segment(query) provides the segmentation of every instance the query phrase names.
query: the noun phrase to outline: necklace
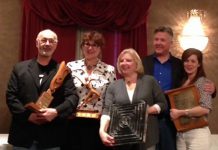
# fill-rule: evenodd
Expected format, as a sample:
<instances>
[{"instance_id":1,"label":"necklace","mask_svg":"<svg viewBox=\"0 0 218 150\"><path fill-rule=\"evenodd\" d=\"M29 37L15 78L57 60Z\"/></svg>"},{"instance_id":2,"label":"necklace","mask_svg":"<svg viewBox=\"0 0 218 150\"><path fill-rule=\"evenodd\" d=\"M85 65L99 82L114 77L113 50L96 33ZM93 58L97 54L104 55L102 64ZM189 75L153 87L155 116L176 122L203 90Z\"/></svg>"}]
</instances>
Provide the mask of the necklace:
<instances>
[{"instance_id":1,"label":"necklace","mask_svg":"<svg viewBox=\"0 0 218 150\"><path fill-rule=\"evenodd\" d=\"M95 68L97 66L95 65L86 65L87 70L91 70Z\"/></svg>"},{"instance_id":2,"label":"necklace","mask_svg":"<svg viewBox=\"0 0 218 150\"><path fill-rule=\"evenodd\" d=\"M85 62L85 65L88 71L90 71L94 69L97 65L97 63L93 65L87 64L86 60ZM98 61L97 60L97 62L98 62Z\"/></svg>"}]
</instances>

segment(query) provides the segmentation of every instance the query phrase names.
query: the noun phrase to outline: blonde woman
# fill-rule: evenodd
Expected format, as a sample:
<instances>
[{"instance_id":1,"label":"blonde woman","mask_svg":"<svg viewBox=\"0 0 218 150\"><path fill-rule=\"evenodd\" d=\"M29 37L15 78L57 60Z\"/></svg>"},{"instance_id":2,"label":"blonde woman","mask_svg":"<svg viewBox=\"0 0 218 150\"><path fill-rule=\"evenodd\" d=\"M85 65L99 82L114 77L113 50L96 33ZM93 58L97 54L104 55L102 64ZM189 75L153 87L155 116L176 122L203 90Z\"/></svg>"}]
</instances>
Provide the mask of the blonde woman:
<instances>
[{"instance_id":1,"label":"blonde woman","mask_svg":"<svg viewBox=\"0 0 218 150\"><path fill-rule=\"evenodd\" d=\"M144 71L141 60L137 53L134 49L130 48L128 49L124 49L120 54L118 58L117 65L118 72L122 75L123 78L116 81L110 84L106 92L105 103L103 111L103 114L101 118L100 130L99 131L101 139L104 144L108 146L112 146L116 142L113 137L107 134L107 130L110 123L109 109L110 105L115 104L129 104L136 103L142 100L146 101L149 106L148 111L148 121L146 143L142 144L129 144L127 145L114 147L115 149L122 150L138 150L142 149L155 150L155 146L158 142L158 134L159 136L158 127L158 123L157 116L166 109L167 104L165 97L156 81L153 77L148 75L144 75Z\"/></svg>"}]
</instances>

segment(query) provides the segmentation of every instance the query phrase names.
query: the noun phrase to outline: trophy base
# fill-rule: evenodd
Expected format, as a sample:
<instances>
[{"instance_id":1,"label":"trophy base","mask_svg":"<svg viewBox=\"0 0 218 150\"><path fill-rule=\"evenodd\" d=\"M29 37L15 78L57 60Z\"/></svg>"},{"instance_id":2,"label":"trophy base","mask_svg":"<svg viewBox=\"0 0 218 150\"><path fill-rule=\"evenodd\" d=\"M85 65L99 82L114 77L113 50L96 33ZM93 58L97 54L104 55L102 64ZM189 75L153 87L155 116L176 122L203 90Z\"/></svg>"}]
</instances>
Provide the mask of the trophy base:
<instances>
[{"instance_id":1,"label":"trophy base","mask_svg":"<svg viewBox=\"0 0 218 150\"><path fill-rule=\"evenodd\" d=\"M99 112L98 111L94 111L82 110L78 110L75 114L76 117L85 118L91 118L96 119L100 119L100 115L101 116Z\"/></svg>"}]
</instances>

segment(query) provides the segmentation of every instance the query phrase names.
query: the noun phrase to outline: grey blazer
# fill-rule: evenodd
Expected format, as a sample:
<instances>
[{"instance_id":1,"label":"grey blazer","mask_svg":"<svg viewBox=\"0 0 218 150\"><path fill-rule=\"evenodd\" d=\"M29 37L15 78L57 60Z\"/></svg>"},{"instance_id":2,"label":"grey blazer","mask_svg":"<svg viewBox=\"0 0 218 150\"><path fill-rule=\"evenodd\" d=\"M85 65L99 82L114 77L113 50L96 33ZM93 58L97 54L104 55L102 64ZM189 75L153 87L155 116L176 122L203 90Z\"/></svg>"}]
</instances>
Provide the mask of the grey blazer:
<instances>
[{"instance_id":1,"label":"grey blazer","mask_svg":"<svg viewBox=\"0 0 218 150\"><path fill-rule=\"evenodd\" d=\"M165 97L158 84L154 78L152 76L148 75L141 76L143 77L138 78L136 85L136 89L135 89L132 101L132 103L136 103L142 100L146 101L149 106L151 106L154 104L158 104L160 107L162 112L166 110L167 104ZM103 114L108 115L109 115L109 109L111 104L129 104L131 103L129 98L128 95L124 79L120 79L110 84L106 92L105 100L104 103ZM148 118L147 134L146 141L146 147L149 147L158 143L159 138L159 134L158 123L157 115L149 115Z\"/></svg>"}]
</instances>

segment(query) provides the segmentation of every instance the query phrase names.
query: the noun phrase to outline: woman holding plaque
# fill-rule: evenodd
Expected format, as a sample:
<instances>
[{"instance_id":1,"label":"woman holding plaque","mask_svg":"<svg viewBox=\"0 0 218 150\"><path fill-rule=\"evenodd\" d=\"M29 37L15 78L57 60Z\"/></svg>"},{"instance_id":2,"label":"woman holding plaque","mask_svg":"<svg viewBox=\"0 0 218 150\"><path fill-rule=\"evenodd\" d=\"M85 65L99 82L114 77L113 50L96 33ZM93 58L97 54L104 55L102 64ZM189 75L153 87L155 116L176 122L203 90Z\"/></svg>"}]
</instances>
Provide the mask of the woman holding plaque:
<instances>
[{"instance_id":1,"label":"woman holding plaque","mask_svg":"<svg viewBox=\"0 0 218 150\"><path fill-rule=\"evenodd\" d=\"M159 131L158 128L158 122L157 118L160 113L166 110L167 103L164 95L155 79L151 76L147 75L144 75L144 71L141 60L137 53L134 49L130 48L122 51L118 57L117 66L118 71L124 78L117 80L109 85L108 90L107 88L104 104L103 114L101 118L101 122L99 131L101 139L104 144L108 146L114 146L114 150L115 149L120 150L155 150L155 146L158 142ZM145 101L148 105L147 111L148 115L147 122L146 143L134 144L128 144L128 142L121 146L115 146L118 144L115 138L108 134L109 125L111 120L110 113L110 106L114 104L118 104L122 105L139 103L141 101Z\"/></svg>"},{"instance_id":2,"label":"woman holding plaque","mask_svg":"<svg viewBox=\"0 0 218 150\"><path fill-rule=\"evenodd\" d=\"M182 83L182 87L186 87L186 86L194 84L197 88L200 94L199 105L189 109L171 109L171 113L170 114L172 119L176 119L181 117L183 116L191 118L200 117L204 116L207 120L208 116L208 115L212 108L212 100L211 95L204 91L204 84L212 81L209 81L206 77L206 75L203 66L203 57L202 52L196 49L192 48L185 50L183 54L182 55L182 61L184 66L185 72L185 77ZM177 150L209 150L210 148L210 138L211 134L209 129L207 125L206 126L189 130L187 131L181 132L177 132Z\"/></svg>"},{"instance_id":3,"label":"woman holding plaque","mask_svg":"<svg viewBox=\"0 0 218 150\"><path fill-rule=\"evenodd\" d=\"M79 102L76 114L74 114L74 117L71 122L70 129L70 134L69 141L68 145L66 149L69 150L71 149L76 150L85 150L89 149L98 150L103 150L107 148L107 147L103 145L100 139L98 130L100 125L100 117L102 110L103 105L102 100L104 96L105 91L108 85L116 79L115 71L114 67L103 62L101 60L102 49L105 43L104 37L100 32L96 31L86 31L82 36L82 41L80 46L83 54L83 59L70 62L66 65L71 69L73 78L74 78L74 83L77 89L77 92L79 96Z\"/></svg>"}]
</instances>

